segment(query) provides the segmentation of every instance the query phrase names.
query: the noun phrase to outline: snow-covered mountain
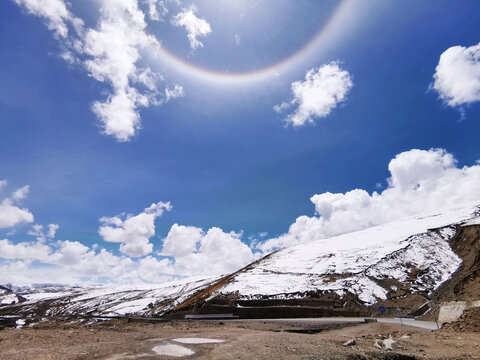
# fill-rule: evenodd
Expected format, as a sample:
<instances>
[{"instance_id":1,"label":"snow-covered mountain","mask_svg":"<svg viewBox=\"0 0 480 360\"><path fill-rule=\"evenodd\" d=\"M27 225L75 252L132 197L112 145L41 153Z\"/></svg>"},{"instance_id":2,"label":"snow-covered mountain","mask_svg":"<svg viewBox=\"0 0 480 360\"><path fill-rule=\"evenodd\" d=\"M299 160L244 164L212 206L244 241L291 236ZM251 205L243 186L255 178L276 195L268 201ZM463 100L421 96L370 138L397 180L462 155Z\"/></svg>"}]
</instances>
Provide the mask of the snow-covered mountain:
<instances>
[{"instance_id":1,"label":"snow-covered mountain","mask_svg":"<svg viewBox=\"0 0 480 360\"><path fill-rule=\"evenodd\" d=\"M208 278L189 278L159 285L72 287L48 286L28 288L2 288L0 294L0 315L16 314L35 318L67 316L73 314L106 316L132 314L144 316L160 316L173 311L228 312L239 313L251 304L258 306L259 301L285 306L301 299L310 300L309 307L327 307L331 304L344 309L349 307L345 299L364 309L374 304L391 301L396 308L407 301L411 310L428 300L434 291L453 275L463 261L452 248L450 242L461 226L480 225L480 208L476 202L437 210L432 213L419 214L363 230L294 246L277 251L227 276Z\"/></svg>"},{"instance_id":2,"label":"snow-covered mountain","mask_svg":"<svg viewBox=\"0 0 480 360\"><path fill-rule=\"evenodd\" d=\"M202 305L211 311L234 298L237 305L243 308L238 313L246 312L245 307L274 306L304 306L321 308L335 306L345 310L344 314L360 311L367 312L375 304L386 305L405 315L412 313L427 303L435 290L455 273L462 261L452 248L450 242L461 226L479 225L480 213L478 203L469 203L408 217L363 230L289 247L278 251L223 279L213 285L211 291L207 289L195 299L176 307L176 310L191 309L192 304L204 302L213 306Z\"/></svg>"},{"instance_id":3,"label":"snow-covered mountain","mask_svg":"<svg viewBox=\"0 0 480 360\"><path fill-rule=\"evenodd\" d=\"M391 278L405 283L413 270L419 273L412 281L414 289L421 291L432 291L451 276L462 262L449 245L449 240L456 234L456 225L468 222L479 208L469 205L461 207L442 209L434 213L427 213L401 219L385 224L346 234L290 247L279 251L248 269L234 276L228 284L220 290L223 294L238 291L243 297L286 296L303 293L311 290L324 291L333 291L342 296L347 290L358 295L359 299L368 304L373 304L379 299L384 299L390 290L379 285L377 280Z\"/></svg>"}]
</instances>

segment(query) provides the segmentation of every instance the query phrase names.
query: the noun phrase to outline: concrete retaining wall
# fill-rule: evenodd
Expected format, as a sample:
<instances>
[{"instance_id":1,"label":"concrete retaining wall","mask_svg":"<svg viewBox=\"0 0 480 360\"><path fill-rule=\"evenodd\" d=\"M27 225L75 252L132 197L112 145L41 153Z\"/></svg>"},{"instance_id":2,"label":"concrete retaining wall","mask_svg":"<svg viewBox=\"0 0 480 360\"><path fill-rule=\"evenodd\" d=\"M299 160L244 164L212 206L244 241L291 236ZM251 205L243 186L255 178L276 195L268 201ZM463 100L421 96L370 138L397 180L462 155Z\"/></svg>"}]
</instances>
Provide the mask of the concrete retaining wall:
<instances>
[{"instance_id":1,"label":"concrete retaining wall","mask_svg":"<svg viewBox=\"0 0 480 360\"><path fill-rule=\"evenodd\" d=\"M463 313L467 308L474 307L480 307L480 300L475 301L454 301L442 303L440 307L438 318L438 322L443 323L448 322L452 322L458 320Z\"/></svg>"}]
</instances>

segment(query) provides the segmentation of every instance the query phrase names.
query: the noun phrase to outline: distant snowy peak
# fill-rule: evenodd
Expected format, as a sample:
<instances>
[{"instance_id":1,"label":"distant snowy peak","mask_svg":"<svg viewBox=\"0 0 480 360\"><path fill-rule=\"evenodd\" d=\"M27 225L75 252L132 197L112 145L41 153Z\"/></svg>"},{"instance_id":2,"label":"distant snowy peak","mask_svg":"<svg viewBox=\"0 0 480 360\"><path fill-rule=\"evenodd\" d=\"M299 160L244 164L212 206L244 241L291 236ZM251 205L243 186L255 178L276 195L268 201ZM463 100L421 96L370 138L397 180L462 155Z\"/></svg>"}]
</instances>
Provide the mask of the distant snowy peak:
<instances>
[{"instance_id":1,"label":"distant snowy peak","mask_svg":"<svg viewBox=\"0 0 480 360\"><path fill-rule=\"evenodd\" d=\"M160 284L116 285L102 285L85 287L75 286L36 286L17 288L18 293L14 294L9 290L0 290L0 305L5 305L21 304L13 308L0 306L0 316L13 315L29 318L33 316L58 319L67 318L72 315L122 316L129 314L144 316L161 315L170 310L176 305L216 281L218 277L211 278L201 277L192 277ZM14 295L20 297L22 301L15 300Z\"/></svg>"}]
</instances>

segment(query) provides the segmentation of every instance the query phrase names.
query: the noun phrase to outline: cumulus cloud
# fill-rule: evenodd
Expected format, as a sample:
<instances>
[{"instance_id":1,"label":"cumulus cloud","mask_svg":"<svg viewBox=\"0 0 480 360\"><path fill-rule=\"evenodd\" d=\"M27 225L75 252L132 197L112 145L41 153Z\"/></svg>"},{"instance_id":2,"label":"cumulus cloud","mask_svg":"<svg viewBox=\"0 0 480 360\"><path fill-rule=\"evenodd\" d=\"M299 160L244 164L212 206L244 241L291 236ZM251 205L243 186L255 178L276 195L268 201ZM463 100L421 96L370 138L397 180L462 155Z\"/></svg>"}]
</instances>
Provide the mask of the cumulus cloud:
<instances>
[{"instance_id":1,"label":"cumulus cloud","mask_svg":"<svg viewBox=\"0 0 480 360\"><path fill-rule=\"evenodd\" d=\"M50 247L40 242L23 242L16 244L11 243L8 239L0 240L0 257L6 259L21 259L27 261L27 262L37 260L43 261L47 260L50 252Z\"/></svg>"},{"instance_id":2,"label":"cumulus cloud","mask_svg":"<svg viewBox=\"0 0 480 360\"><path fill-rule=\"evenodd\" d=\"M86 282L95 282L100 279L118 283L163 282L179 277L194 275L218 275L235 271L254 260L255 256L247 245L241 242L241 234L233 232L227 233L218 228L212 228L205 232L199 228L174 224L164 241L163 251L160 255L165 258L149 255L139 259L133 259L125 255L117 256L103 248L99 250L97 246L89 247L77 241L62 240L54 241L50 238L42 239L43 227L35 226L36 232L40 235L36 242L22 242L15 244L6 239L0 241L0 257L5 260L0 266L3 281L18 284L30 284L36 282L51 282L72 284ZM154 203L153 206L145 210L142 214L159 214L166 208ZM110 223L126 227L127 220L109 218ZM142 223L148 228L147 232L150 234L151 222Z\"/></svg>"},{"instance_id":3,"label":"cumulus cloud","mask_svg":"<svg viewBox=\"0 0 480 360\"><path fill-rule=\"evenodd\" d=\"M102 217L100 220L102 224L99 229L99 233L105 241L109 242L120 243L120 250L122 253L132 257L138 257L147 255L151 253L153 249L153 245L149 240L155 233L155 219L161 216L165 210L169 211L171 207L170 203L159 202L153 204L138 215L132 215L109 217Z\"/></svg>"},{"instance_id":4,"label":"cumulus cloud","mask_svg":"<svg viewBox=\"0 0 480 360\"><path fill-rule=\"evenodd\" d=\"M337 62L332 62L317 68L313 68L307 71L305 77L305 81L296 81L291 84L291 89L293 97L291 101L282 103L274 106L274 110L279 113L293 106L296 106L295 110L286 119L287 123L296 127L304 125L308 123L314 123L314 118L323 118L330 114L333 109L340 103L344 101L347 94L353 85L351 77L347 70L342 70Z\"/></svg>"},{"instance_id":5,"label":"cumulus cloud","mask_svg":"<svg viewBox=\"0 0 480 360\"><path fill-rule=\"evenodd\" d=\"M235 271L253 261L255 257L250 248L241 241L242 234L233 232L226 233L221 228L214 227L205 232L201 228L190 226L185 226L174 224L171 228L167 236L164 240L162 252L158 255L169 256L174 259L168 262L163 260L158 263L158 268L165 274L174 274L187 276L194 275L214 275L227 273Z\"/></svg>"},{"instance_id":6,"label":"cumulus cloud","mask_svg":"<svg viewBox=\"0 0 480 360\"><path fill-rule=\"evenodd\" d=\"M0 259L4 260L0 268L2 275L2 281L11 282L17 284L29 284L37 282L56 282L73 284L87 281L96 281L100 278L106 278L120 282L142 281L137 271L138 265L130 258L123 256L117 256L104 249L97 250L97 246L89 247L77 241L62 240L54 241L55 234L59 227L57 224L49 224L46 229L41 225L35 224L28 234L36 237L36 241L26 241L13 243L7 239L0 240ZM148 211L157 213L162 210L155 206L151 206Z\"/></svg>"},{"instance_id":7,"label":"cumulus cloud","mask_svg":"<svg viewBox=\"0 0 480 360\"><path fill-rule=\"evenodd\" d=\"M192 226L181 226L175 223L171 228L168 235L164 241L162 253L160 254L175 257L181 257L186 256L197 251L197 244L201 241L203 234L203 230L200 228Z\"/></svg>"},{"instance_id":8,"label":"cumulus cloud","mask_svg":"<svg viewBox=\"0 0 480 360\"><path fill-rule=\"evenodd\" d=\"M7 239L0 240L0 271L2 275L2 281L18 284L30 284L36 282L50 282L74 284L88 282L109 281L117 283L161 282L180 277L195 275L217 275L232 272L249 263L258 257L242 240L242 233L226 232L219 228L214 227L205 232L201 228L174 224L163 241L162 251L152 254L154 246L150 241L155 234L155 219L172 208L169 202L158 202L151 205L138 214L123 214L111 217L103 217L98 231L105 241L120 244L120 256L101 248L97 243L90 246L77 241L54 240L59 224L50 224L46 226L34 224L27 234L35 237L35 241L22 241L15 243ZM12 202L25 196L29 188L21 188L10 195L0 206L0 221L6 222L7 217L2 216L2 206L7 202L13 207ZM2 181L2 186L6 186L6 181ZM29 221L33 221L33 215Z\"/></svg>"},{"instance_id":9,"label":"cumulus cloud","mask_svg":"<svg viewBox=\"0 0 480 360\"><path fill-rule=\"evenodd\" d=\"M138 265L130 258L123 256L116 256L104 249L97 251L75 241L59 241L54 243L32 242L22 242L14 244L7 240L0 240L0 258L6 259L0 267L2 275L2 281L11 282L18 285L39 282L51 282L73 284L85 282L94 282L102 278L117 282L138 282L147 279L142 279L137 271Z\"/></svg>"},{"instance_id":10,"label":"cumulus cloud","mask_svg":"<svg viewBox=\"0 0 480 360\"><path fill-rule=\"evenodd\" d=\"M32 213L27 209L19 207L17 203L26 197L29 190L29 186L25 186L16 190L12 193L10 197L4 198L0 203L0 228L9 228L22 223L30 223L34 221L34 217ZM0 189L7 185L7 181L3 180L0 183Z\"/></svg>"},{"instance_id":11,"label":"cumulus cloud","mask_svg":"<svg viewBox=\"0 0 480 360\"><path fill-rule=\"evenodd\" d=\"M203 47L203 43L198 40L197 37L204 37L211 33L211 27L209 23L205 20L197 17L196 13L198 10L196 6L193 5L187 8L183 8L182 11L172 18L171 23L175 26L181 27L181 26L185 27L190 45L191 49L194 50L200 47Z\"/></svg>"},{"instance_id":12,"label":"cumulus cloud","mask_svg":"<svg viewBox=\"0 0 480 360\"><path fill-rule=\"evenodd\" d=\"M448 105L452 107L459 106L475 102L480 100L480 43L471 47L455 46L451 47L441 54L440 59L433 77L434 78L433 89L437 91L441 99Z\"/></svg>"},{"instance_id":13,"label":"cumulus cloud","mask_svg":"<svg viewBox=\"0 0 480 360\"><path fill-rule=\"evenodd\" d=\"M396 155L390 162L388 168L391 176L387 179L388 187L380 193L374 192L370 195L366 190L356 189L343 193L326 193L314 195L310 199L315 206L315 216L300 216L290 227L288 232L280 237L267 240L258 246L262 251L267 251L317 239L321 239L378 225L399 218L438 208L446 205L478 200L480 204L480 164L459 168L453 155L442 149L419 150L415 149Z\"/></svg>"},{"instance_id":14,"label":"cumulus cloud","mask_svg":"<svg viewBox=\"0 0 480 360\"><path fill-rule=\"evenodd\" d=\"M147 256L139 260L138 267L138 273L140 278L147 281L152 282L159 283L171 280L175 277L172 276L165 273L170 273L170 261L167 259L163 259L159 260L158 258L151 256Z\"/></svg>"},{"instance_id":15,"label":"cumulus cloud","mask_svg":"<svg viewBox=\"0 0 480 360\"><path fill-rule=\"evenodd\" d=\"M147 26L145 15L139 7L137 0L102 0L98 22L95 28L85 28L82 21L71 13L63 0L13 0L32 14L42 17L50 28L62 42L62 58L72 64L77 64L85 68L90 76L99 82L106 84L110 89L106 99L94 102L92 110L98 118L103 132L122 142L131 140L141 128L140 108L160 105L169 100L184 95L178 86L163 92L157 87L163 77L144 64L142 54L149 49L160 48L160 42L146 30ZM156 18L166 2L160 1L148 1L150 18ZM68 32L69 25L77 30L72 34Z\"/></svg>"}]
</instances>

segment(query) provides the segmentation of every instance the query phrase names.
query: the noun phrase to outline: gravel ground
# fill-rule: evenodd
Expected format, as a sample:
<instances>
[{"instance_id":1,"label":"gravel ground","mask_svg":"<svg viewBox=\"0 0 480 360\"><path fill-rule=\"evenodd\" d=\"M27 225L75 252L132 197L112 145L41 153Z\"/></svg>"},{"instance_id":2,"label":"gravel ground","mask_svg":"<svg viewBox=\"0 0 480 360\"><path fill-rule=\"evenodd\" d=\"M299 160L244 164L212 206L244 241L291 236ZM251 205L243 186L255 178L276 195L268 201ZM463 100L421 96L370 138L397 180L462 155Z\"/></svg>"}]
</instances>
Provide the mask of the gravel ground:
<instances>
[{"instance_id":1,"label":"gravel ground","mask_svg":"<svg viewBox=\"0 0 480 360\"><path fill-rule=\"evenodd\" d=\"M480 359L480 333L449 330L430 331L390 324L376 323L365 324L336 329L331 325L322 325L326 329L307 327L301 324L264 322L178 321L151 324L141 323L129 323L122 321L111 321L88 326L63 323L44 323L31 328L14 329L8 328L0 332L0 359L109 359L113 360L132 359L172 359L176 358L155 354L152 348L165 345L169 349L177 349L177 345L194 351L194 355L184 356L185 359L341 359L359 360L368 359ZM207 344L181 344L171 339L184 337L198 337L222 340L226 342ZM390 336L397 340L398 347L393 351L386 351L378 349L373 346L375 339L387 338ZM343 343L351 339L355 339L355 345L343 347ZM300 333L290 332L301 330L313 333Z\"/></svg>"}]
</instances>

